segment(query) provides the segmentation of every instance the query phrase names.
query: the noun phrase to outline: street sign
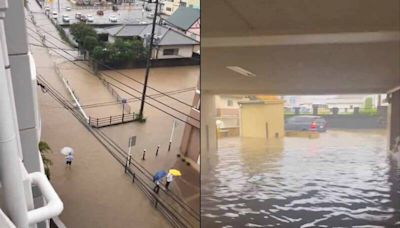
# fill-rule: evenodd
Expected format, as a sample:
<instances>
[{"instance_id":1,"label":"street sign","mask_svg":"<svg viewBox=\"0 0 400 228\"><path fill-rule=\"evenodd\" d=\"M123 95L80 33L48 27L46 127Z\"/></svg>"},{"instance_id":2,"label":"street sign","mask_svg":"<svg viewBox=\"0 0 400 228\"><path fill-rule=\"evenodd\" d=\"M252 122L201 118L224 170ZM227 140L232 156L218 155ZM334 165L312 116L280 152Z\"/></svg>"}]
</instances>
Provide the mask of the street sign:
<instances>
[{"instance_id":1,"label":"street sign","mask_svg":"<svg viewBox=\"0 0 400 228\"><path fill-rule=\"evenodd\" d=\"M133 136L129 138L129 143L128 147L130 147L135 146L136 142L136 136Z\"/></svg>"},{"instance_id":2,"label":"street sign","mask_svg":"<svg viewBox=\"0 0 400 228\"><path fill-rule=\"evenodd\" d=\"M127 103L127 99L126 98L122 98L122 100L121 100L123 104L126 104Z\"/></svg>"}]
</instances>

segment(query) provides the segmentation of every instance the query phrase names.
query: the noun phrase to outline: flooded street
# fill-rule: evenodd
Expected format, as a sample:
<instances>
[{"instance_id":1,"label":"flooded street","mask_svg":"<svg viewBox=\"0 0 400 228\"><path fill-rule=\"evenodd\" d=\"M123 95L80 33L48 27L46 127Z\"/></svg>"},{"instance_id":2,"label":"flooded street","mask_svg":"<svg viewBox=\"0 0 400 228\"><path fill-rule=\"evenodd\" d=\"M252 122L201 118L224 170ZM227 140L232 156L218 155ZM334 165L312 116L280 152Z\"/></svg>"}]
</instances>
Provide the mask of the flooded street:
<instances>
[{"instance_id":1,"label":"flooded street","mask_svg":"<svg viewBox=\"0 0 400 228\"><path fill-rule=\"evenodd\" d=\"M332 225L343 227L355 226L360 227L370 227L374 225L380 227L400 227L400 170L391 165L386 149L387 143L384 131L336 131L331 130L321 135L320 139L297 138L293 137L275 141L250 138L243 139L237 138L223 138L218 141L219 150L216 155L210 155L211 163L215 165L207 175L203 175L202 182L202 227L332 227Z\"/></svg>"}]
</instances>

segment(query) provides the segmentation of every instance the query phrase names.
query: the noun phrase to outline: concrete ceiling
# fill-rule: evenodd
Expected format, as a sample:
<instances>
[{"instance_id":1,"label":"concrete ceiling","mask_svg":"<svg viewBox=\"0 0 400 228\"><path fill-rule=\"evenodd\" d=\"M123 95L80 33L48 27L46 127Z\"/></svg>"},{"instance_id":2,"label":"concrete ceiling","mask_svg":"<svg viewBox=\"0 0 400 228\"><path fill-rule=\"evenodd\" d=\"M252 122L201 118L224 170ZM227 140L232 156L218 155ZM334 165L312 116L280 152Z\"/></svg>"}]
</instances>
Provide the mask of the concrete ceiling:
<instances>
[{"instance_id":1,"label":"concrete ceiling","mask_svg":"<svg viewBox=\"0 0 400 228\"><path fill-rule=\"evenodd\" d=\"M211 93L258 94L328 94L351 93L383 93L400 84L400 31L400 0L250 0L202 0L202 72L202 89ZM226 68L226 66L239 66L255 74L254 78L245 77Z\"/></svg>"}]
</instances>

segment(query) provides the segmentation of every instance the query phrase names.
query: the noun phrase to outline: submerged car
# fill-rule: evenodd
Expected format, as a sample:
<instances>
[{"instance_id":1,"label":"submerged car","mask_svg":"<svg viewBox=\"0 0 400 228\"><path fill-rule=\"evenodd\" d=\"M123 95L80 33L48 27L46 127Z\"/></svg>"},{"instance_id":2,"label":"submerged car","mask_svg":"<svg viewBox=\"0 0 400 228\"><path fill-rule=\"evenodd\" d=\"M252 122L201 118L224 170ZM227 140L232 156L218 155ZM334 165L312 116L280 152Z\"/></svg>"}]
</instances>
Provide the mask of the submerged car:
<instances>
[{"instance_id":1,"label":"submerged car","mask_svg":"<svg viewBox=\"0 0 400 228\"><path fill-rule=\"evenodd\" d=\"M109 17L109 21L112 22L117 22L118 20L116 16L114 15L110 15Z\"/></svg>"},{"instance_id":2,"label":"submerged car","mask_svg":"<svg viewBox=\"0 0 400 228\"><path fill-rule=\"evenodd\" d=\"M91 15L87 15L87 22L94 22L94 17Z\"/></svg>"},{"instance_id":3,"label":"submerged car","mask_svg":"<svg viewBox=\"0 0 400 228\"><path fill-rule=\"evenodd\" d=\"M85 15L81 15L80 17L80 21L85 22L87 21L87 17Z\"/></svg>"},{"instance_id":4,"label":"submerged car","mask_svg":"<svg viewBox=\"0 0 400 228\"><path fill-rule=\"evenodd\" d=\"M53 19L57 19L58 17L58 13L55 11L53 11L51 17Z\"/></svg>"},{"instance_id":5,"label":"submerged car","mask_svg":"<svg viewBox=\"0 0 400 228\"><path fill-rule=\"evenodd\" d=\"M67 22L66 23L70 22L70 19L68 15L63 15L62 18L63 22Z\"/></svg>"},{"instance_id":6,"label":"submerged car","mask_svg":"<svg viewBox=\"0 0 400 228\"><path fill-rule=\"evenodd\" d=\"M327 121L323 118L319 116L315 116L299 115L301 116L296 116L288 118L285 122L285 130L290 131L309 131L326 132L327 130Z\"/></svg>"}]
</instances>

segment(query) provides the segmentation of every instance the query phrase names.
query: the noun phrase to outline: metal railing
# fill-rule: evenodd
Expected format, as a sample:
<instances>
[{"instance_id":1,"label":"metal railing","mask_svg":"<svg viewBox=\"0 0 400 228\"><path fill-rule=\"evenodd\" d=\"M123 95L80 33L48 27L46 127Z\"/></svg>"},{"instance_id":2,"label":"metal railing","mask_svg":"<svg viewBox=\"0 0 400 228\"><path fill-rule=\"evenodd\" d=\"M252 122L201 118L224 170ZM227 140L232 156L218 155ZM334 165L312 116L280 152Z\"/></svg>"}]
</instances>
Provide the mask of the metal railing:
<instances>
[{"instance_id":1,"label":"metal railing","mask_svg":"<svg viewBox=\"0 0 400 228\"><path fill-rule=\"evenodd\" d=\"M112 95L116 98L118 102L122 102L124 99L124 98L120 96L118 92L110 85L110 83L101 76L99 78L102 82L103 84ZM125 103L121 103L123 107L123 111L124 109L126 113L131 113L131 108L129 104Z\"/></svg>"},{"instance_id":2,"label":"metal railing","mask_svg":"<svg viewBox=\"0 0 400 228\"><path fill-rule=\"evenodd\" d=\"M138 120L139 115L135 113L131 113L129 114L125 114L113 116L98 118L96 118L89 116L89 125L92 127L99 128L104 127L121 124L131 122Z\"/></svg>"}]
</instances>

